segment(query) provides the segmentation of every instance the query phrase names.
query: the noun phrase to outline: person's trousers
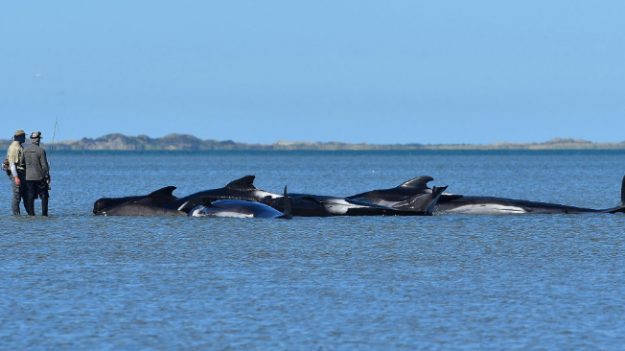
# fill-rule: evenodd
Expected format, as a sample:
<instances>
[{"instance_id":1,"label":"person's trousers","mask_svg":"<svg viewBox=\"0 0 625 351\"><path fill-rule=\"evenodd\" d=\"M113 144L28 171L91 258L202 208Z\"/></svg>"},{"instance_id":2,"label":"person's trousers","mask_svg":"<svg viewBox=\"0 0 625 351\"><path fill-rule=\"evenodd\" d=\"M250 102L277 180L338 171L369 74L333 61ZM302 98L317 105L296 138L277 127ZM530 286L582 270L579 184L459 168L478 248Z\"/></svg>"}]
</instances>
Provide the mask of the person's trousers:
<instances>
[{"instance_id":1,"label":"person's trousers","mask_svg":"<svg viewBox=\"0 0 625 351\"><path fill-rule=\"evenodd\" d=\"M21 182L19 186L16 185L14 180L15 179L11 178L12 198L12 209L13 215L20 215L20 203L23 199L23 205L27 210L26 197L26 182L23 176L19 176Z\"/></svg>"},{"instance_id":2,"label":"person's trousers","mask_svg":"<svg viewBox=\"0 0 625 351\"><path fill-rule=\"evenodd\" d=\"M29 216L35 216L35 211L34 204L35 198L39 197L41 200L42 216L48 216L48 201L49 197L48 190L48 186L45 181L41 180L42 181L26 181L27 190L26 203L26 208Z\"/></svg>"}]
</instances>

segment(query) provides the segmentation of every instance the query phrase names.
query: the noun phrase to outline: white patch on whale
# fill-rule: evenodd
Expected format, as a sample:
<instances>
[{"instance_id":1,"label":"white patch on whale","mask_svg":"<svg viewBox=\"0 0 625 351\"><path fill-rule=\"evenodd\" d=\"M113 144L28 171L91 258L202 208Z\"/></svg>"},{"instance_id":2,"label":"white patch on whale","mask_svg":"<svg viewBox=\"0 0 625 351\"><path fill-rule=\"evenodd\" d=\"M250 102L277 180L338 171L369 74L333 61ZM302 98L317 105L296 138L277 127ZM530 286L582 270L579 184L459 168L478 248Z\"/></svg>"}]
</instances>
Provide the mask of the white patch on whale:
<instances>
[{"instance_id":1,"label":"white patch on whale","mask_svg":"<svg viewBox=\"0 0 625 351\"><path fill-rule=\"evenodd\" d=\"M348 202L343 199L334 199L324 203L324 206L329 213L335 215L345 215L349 209L356 208L366 208L367 206L356 205Z\"/></svg>"},{"instance_id":2,"label":"white patch on whale","mask_svg":"<svg viewBox=\"0 0 625 351\"><path fill-rule=\"evenodd\" d=\"M485 215L496 214L517 214L528 213L525 209L515 206L509 206L497 204L472 204L460 206L449 210L440 211L441 213L450 214L480 214Z\"/></svg>"},{"instance_id":3,"label":"white patch on whale","mask_svg":"<svg viewBox=\"0 0 625 351\"><path fill-rule=\"evenodd\" d=\"M232 211L229 211L202 206L198 206L191 211L191 217L213 217L236 218L252 218L255 216L250 213L244 213Z\"/></svg>"},{"instance_id":4,"label":"white patch on whale","mask_svg":"<svg viewBox=\"0 0 625 351\"><path fill-rule=\"evenodd\" d=\"M253 197L257 199L263 199L268 198L275 199L280 198L283 196L275 194L260 190L255 190L253 193Z\"/></svg>"}]
</instances>

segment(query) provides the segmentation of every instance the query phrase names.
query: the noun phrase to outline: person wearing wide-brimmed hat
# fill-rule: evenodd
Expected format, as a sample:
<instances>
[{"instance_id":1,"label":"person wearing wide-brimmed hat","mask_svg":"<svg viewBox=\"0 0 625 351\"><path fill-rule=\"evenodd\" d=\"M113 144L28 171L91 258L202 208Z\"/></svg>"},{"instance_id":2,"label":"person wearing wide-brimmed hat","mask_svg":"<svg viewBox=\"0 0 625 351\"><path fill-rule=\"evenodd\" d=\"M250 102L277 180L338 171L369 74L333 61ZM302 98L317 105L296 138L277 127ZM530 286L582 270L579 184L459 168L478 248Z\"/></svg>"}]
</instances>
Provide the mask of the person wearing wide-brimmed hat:
<instances>
[{"instance_id":1,"label":"person wearing wide-brimmed hat","mask_svg":"<svg viewBox=\"0 0 625 351\"><path fill-rule=\"evenodd\" d=\"M49 194L48 190L50 176L49 173L49 165L47 159L45 150L39 145L42 137L41 132L37 131L32 133L30 137L31 143L24 151L24 156L26 168L26 187L27 185L26 206L27 211L30 216L35 216L34 201L38 196L41 200L42 212L42 216L48 216L48 202Z\"/></svg>"},{"instance_id":2,"label":"person wearing wide-brimmed hat","mask_svg":"<svg viewBox=\"0 0 625 351\"><path fill-rule=\"evenodd\" d=\"M26 208L25 195L26 191L25 176L25 168L24 151L22 145L25 141L25 132L22 130L17 130L14 134L13 141L10 145L7 151L7 172L12 181L12 211L14 215L20 215L20 203L23 198L24 204Z\"/></svg>"}]
</instances>

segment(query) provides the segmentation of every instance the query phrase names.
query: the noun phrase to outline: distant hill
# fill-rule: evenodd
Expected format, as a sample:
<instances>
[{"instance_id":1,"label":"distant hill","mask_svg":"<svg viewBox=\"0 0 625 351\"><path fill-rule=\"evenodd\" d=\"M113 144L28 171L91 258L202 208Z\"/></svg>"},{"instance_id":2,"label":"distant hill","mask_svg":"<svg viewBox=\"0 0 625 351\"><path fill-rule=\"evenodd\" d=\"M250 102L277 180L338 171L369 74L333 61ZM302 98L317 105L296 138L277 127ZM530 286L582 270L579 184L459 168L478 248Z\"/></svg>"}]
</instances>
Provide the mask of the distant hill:
<instances>
[{"instance_id":1,"label":"distant hill","mask_svg":"<svg viewBox=\"0 0 625 351\"><path fill-rule=\"evenodd\" d=\"M404 144L378 144L356 143L326 142L307 142L281 141L271 144L253 144L236 142L229 140L224 141L212 140L203 140L191 135L183 134L172 134L159 138L152 138L146 135L128 136L121 134L110 134L97 138L85 138L75 141L65 141L45 146L52 150L91 151L199 151L222 150L317 150L321 151L362 150L571 150L594 149L625 149L625 142L615 143L596 143L584 140L556 138L545 142L537 143L508 143L486 144L420 144L416 143ZM11 141L8 140L0 140L0 147L6 149Z\"/></svg>"}]
</instances>

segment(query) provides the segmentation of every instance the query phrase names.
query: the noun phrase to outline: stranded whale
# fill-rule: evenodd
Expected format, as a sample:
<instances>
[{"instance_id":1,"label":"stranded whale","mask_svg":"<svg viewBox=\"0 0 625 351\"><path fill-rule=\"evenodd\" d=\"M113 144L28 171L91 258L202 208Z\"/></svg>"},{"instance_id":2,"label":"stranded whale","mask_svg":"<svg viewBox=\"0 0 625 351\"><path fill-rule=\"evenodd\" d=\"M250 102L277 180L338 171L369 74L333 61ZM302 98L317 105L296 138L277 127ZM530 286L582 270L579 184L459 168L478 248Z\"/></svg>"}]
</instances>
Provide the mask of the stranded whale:
<instances>
[{"instance_id":1,"label":"stranded whale","mask_svg":"<svg viewBox=\"0 0 625 351\"><path fill-rule=\"evenodd\" d=\"M173 191L177 188L174 186L166 186L147 195L116 198L103 198L99 199L94 203L93 214L97 215L114 216L146 216L179 215L185 215L187 214L178 210L178 198L173 195Z\"/></svg>"},{"instance_id":2,"label":"stranded whale","mask_svg":"<svg viewBox=\"0 0 625 351\"><path fill-rule=\"evenodd\" d=\"M189 211L189 216L196 217L219 217L242 218L274 218L291 219L291 205L288 193L285 185L283 196L286 206L282 213L270 206L260 202L245 200L227 199L213 200L195 207ZM186 207L186 203L180 207Z\"/></svg>"},{"instance_id":3,"label":"stranded whale","mask_svg":"<svg viewBox=\"0 0 625 351\"><path fill-rule=\"evenodd\" d=\"M283 213L269 206L262 203L245 200L217 200L205 205L200 205L196 207L189 212L189 216L196 217L219 217L242 218L287 218Z\"/></svg>"},{"instance_id":4,"label":"stranded whale","mask_svg":"<svg viewBox=\"0 0 625 351\"><path fill-rule=\"evenodd\" d=\"M625 213L625 177L623 177L621 188L621 204L612 208L598 209L586 208L566 205L525 200L487 196L473 196L457 195L444 193L441 195L434 211L435 214L570 214L593 213Z\"/></svg>"}]
</instances>

